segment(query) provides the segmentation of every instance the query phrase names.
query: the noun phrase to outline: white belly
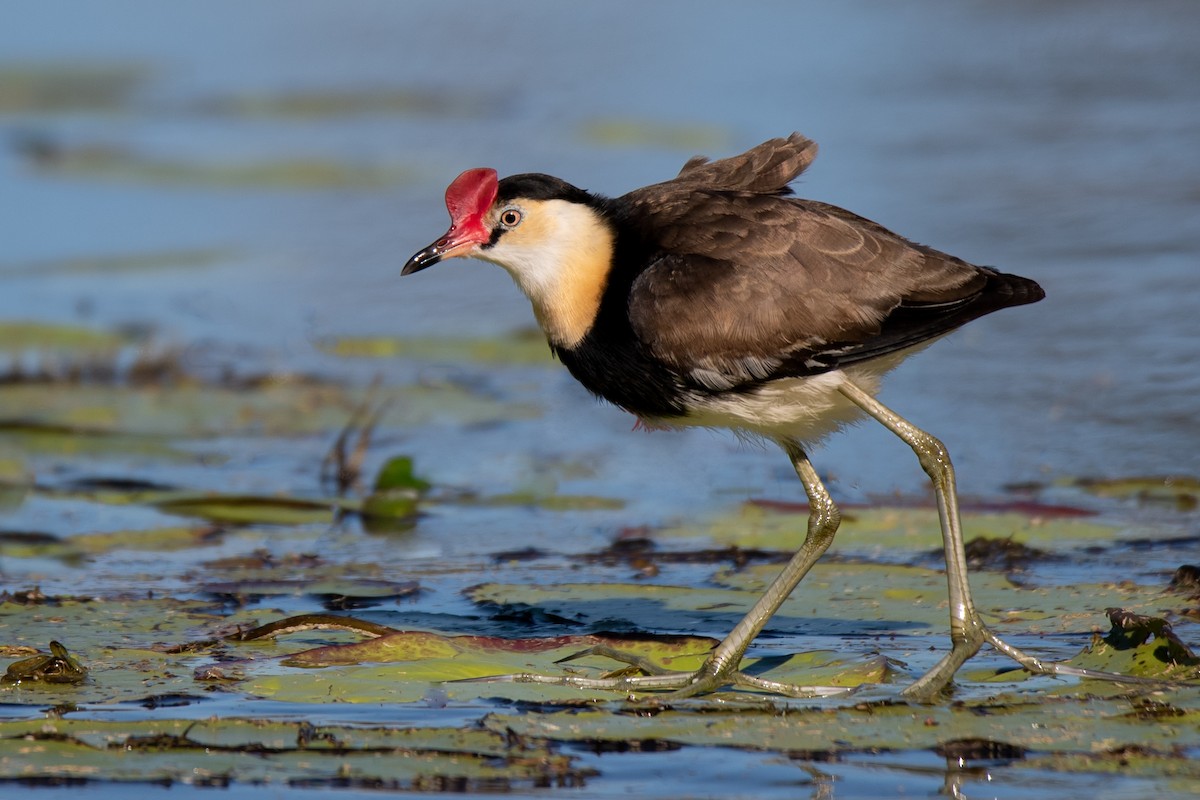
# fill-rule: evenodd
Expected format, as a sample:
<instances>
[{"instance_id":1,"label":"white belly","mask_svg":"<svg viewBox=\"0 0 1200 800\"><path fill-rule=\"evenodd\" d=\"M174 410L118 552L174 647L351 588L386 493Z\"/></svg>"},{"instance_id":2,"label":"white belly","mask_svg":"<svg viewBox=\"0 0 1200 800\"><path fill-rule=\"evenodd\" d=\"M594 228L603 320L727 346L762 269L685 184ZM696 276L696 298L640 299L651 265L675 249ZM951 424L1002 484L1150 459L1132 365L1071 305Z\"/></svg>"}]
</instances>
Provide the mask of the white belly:
<instances>
[{"instance_id":1,"label":"white belly","mask_svg":"<svg viewBox=\"0 0 1200 800\"><path fill-rule=\"evenodd\" d=\"M770 440L791 439L802 444L814 443L863 416L861 409L846 398L837 388L847 379L871 395L878 393L882 376L919 347L884 358L806 378L794 378L772 381L747 394L731 393L703 398L696 402L687 416L666 421L668 425L722 428Z\"/></svg>"}]
</instances>

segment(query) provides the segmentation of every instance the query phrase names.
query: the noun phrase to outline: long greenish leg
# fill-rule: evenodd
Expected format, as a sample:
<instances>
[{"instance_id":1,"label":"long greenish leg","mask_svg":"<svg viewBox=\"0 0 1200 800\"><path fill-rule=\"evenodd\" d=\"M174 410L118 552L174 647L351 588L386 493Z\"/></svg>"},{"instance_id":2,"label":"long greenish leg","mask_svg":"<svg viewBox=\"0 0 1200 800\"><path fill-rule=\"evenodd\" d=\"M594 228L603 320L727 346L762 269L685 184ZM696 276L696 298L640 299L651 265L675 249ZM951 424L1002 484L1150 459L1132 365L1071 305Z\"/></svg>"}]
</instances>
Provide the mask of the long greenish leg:
<instances>
[{"instance_id":1,"label":"long greenish leg","mask_svg":"<svg viewBox=\"0 0 1200 800\"><path fill-rule=\"evenodd\" d=\"M850 381L845 381L839 388L842 394L894 433L912 448L933 483L938 506L945 556L950 603L952 649L940 661L903 692L904 696L923 701L934 699L947 687L962 664L976 653L985 641L1029 671L1040 674L1096 679L1137 684L1162 683L1148 679L1074 667L1063 663L1041 660L1005 642L985 625L974 605L968 579L964 539L960 524L954 473L947 450L939 440L908 422Z\"/></svg>"},{"instance_id":2,"label":"long greenish leg","mask_svg":"<svg viewBox=\"0 0 1200 800\"><path fill-rule=\"evenodd\" d=\"M537 683L575 687L580 689L634 692L669 691L654 698L662 701L711 692L727 684L794 697L808 697L844 693L844 688L794 685L765 680L737 670L749 645L832 543L841 515L800 445L785 439L779 443L788 454L809 498L810 510L806 540L756 604L714 650L696 673L679 672L613 677L554 676L525 673L474 679L468 681ZM911 446L933 482L937 499L945 551L951 608L952 650L902 694L919 702L935 699L950 683L960 666L987 642L1031 672L1143 684L1162 684L1154 680L1072 667L1062 663L1042 661L1004 642L984 625L973 603L967 577L965 550L959 518L953 468L943 443L888 409L854 384L847 382L840 387L841 393ZM638 660L619 656L620 661L636 665Z\"/></svg>"},{"instance_id":3,"label":"long greenish leg","mask_svg":"<svg viewBox=\"0 0 1200 800\"><path fill-rule=\"evenodd\" d=\"M950 605L951 651L903 693L908 696L921 699L932 698L949 684L959 667L979 650L985 640L991 638L974 605L968 580L964 539L960 522L954 470L947 450L940 440L911 424L853 383L846 380L839 388L842 394L894 433L913 449L923 469L932 481L937 503L945 556Z\"/></svg>"},{"instance_id":4,"label":"long greenish leg","mask_svg":"<svg viewBox=\"0 0 1200 800\"><path fill-rule=\"evenodd\" d=\"M749 645L832 543L840 521L840 513L801 446L789 439L779 442L788 455L804 487L810 506L807 535L800 548L752 608L712 652L703 666L678 693L682 696L711 690L724 683L735 673Z\"/></svg>"},{"instance_id":5,"label":"long greenish leg","mask_svg":"<svg viewBox=\"0 0 1200 800\"><path fill-rule=\"evenodd\" d=\"M844 687L801 686L776 682L744 674L737 669L750 644L831 544L840 522L840 513L801 446L790 440L781 440L780 444L788 455L805 489L810 505L807 535L800 548L752 608L707 658L704 664L694 673L678 672L632 676L589 678L578 676L551 676L525 673L472 680L539 683L616 691L674 690L654 699L667 701L713 691L727 684L794 697L811 697L845 693ZM636 665L636 660L623 657L617 659Z\"/></svg>"}]
</instances>

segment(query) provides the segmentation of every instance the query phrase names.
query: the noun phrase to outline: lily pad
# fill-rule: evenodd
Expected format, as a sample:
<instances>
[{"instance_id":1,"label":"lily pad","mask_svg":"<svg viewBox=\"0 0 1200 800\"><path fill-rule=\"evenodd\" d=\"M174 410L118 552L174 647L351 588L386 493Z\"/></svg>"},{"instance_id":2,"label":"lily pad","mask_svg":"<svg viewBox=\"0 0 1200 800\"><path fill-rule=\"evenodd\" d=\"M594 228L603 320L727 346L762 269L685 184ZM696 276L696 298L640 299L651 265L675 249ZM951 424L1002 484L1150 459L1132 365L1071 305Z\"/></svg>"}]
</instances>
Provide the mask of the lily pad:
<instances>
[{"instance_id":1,"label":"lily pad","mask_svg":"<svg viewBox=\"0 0 1200 800\"><path fill-rule=\"evenodd\" d=\"M181 516L198 517L219 523L238 524L301 525L312 524L328 524L332 522L337 501L324 501L282 496L226 495L211 493L180 496L176 493L168 498L155 501L153 505L165 512Z\"/></svg>"},{"instance_id":2,"label":"lily pad","mask_svg":"<svg viewBox=\"0 0 1200 800\"><path fill-rule=\"evenodd\" d=\"M61 438L113 436L168 436L191 438L219 435L293 435L339 430L358 405L355 393L333 384L282 376L251 390L237 387L209 386L187 381L168 386L71 386L71 391L47 392L44 386L13 385L0 387L0 405L5 416L0 419L0 437L20 437L14 449L43 446L61 450L67 448ZM379 394L388 407L379 425L421 425L445 419L465 423L532 417L539 413L531 406L504 403L454 384L431 386L407 385L380 389Z\"/></svg>"},{"instance_id":3,"label":"lily pad","mask_svg":"<svg viewBox=\"0 0 1200 800\"><path fill-rule=\"evenodd\" d=\"M210 660L228 646L212 634L238 623L238 614L218 615L209 603L140 597L136 599L51 599L39 604L4 603L0 608L0 642L10 647L32 646L42 650L49 641L63 641L72 656L88 668L87 681L70 685L34 683L0 684L0 703L39 706L64 702L85 703L140 702L152 695L174 694L182 696L197 693L191 671L206 657Z\"/></svg>"},{"instance_id":4,"label":"lily pad","mask_svg":"<svg viewBox=\"0 0 1200 800\"><path fill-rule=\"evenodd\" d=\"M0 68L0 113L28 112L46 113L51 112L107 111L119 109L127 105L147 77L147 70L143 66L114 64L11 64Z\"/></svg>"},{"instance_id":5,"label":"lily pad","mask_svg":"<svg viewBox=\"0 0 1200 800\"><path fill-rule=\"evenodd\" d=\"M294 702L417 702L435 690L459 701L488 697L575 704L604 697L605 693L539 683L533 684L510 680L511 676L526 673L598 677L632 668L625 665L634 661L657 670L692 671L698 669L716 641L698 637L624 637L609 635L562 636L533 639L508 639L480 636L449 636L429 631L396 631L362 642L329 645L288 655L280 663L290 667L321 668L318 674L274 673L251 680L240 688L253 694ZM762 678L796 684L850 687L887 680L893 669L884 657L846 658L830 652L809 652L782 659L747 659L743 669ZM357 666L365 663L384 663L391 667Z\"/></svg>"},{"instance_id":6,"label":"lily pad","mask_svg":"<svg viewBox=\"0 0 1200 800\"><path fill-rule=\"evenodd\" d=\"M488 111L494 103L485 95L470 95L450 90L432 91L425 89L398 87L368 89L328 90L300 90L277 94L246 94L208 99L199 105L199 110L209 113L254 117L312 119L339 118L365 114L476 115Z\"/></svg>"},{"instance_id":7,"label":"lily pad","mask_svg":"<svg viewBox=\"0 0 1200 800\"><path fill-rule=\"evenodd\" d=\"M82 257L26 263L0 265L0 274L9 277L44 277L50 275L112 275L130 273L156 273L167 269L196 268L209 266L232 259L235 255L233 251L218 249L181 249L89 257ZM5 323L0 323L0 349L6 346ZM15 327L22 323L6 323Z\"/></svg>"},{"instance_id":8,"label":"lily pad","mask_svg":"<svg viewBox=\"0 0 1200 800\"><path fill-rule=\"evenodd\" d=\"M119 147L103 145L67 147L49 141L24 147L27 156L41 169L69 176L168 185L181 184L222 188L311 189L382 188L411 181L415 173L409 167L395 164L356 164L314 157L216 163L206 163L182 158L172 159L147 157Z\"/></svg>"},{"instance_id":9,"label":"lily pad","mask_svg":"<svg viewBox=\"0 0 1200 800\"><path fill-rule=\"evenodd\" d=\"M624 508L625 503L622 499L591 495L569 495L529 490L478 497L457 497L453 501L462 504L500 507L511 506L521 506L551 511L579 511L618 510Z\"/></svg>"},{"instance_id":10,"label":"lily pad","mask_svg":"<svg viewBox=\"0 0 1200 800\"><path fill-rule=\"evenodd\" d=\"M290 580L246 579L205 584L197 588L202 592L241 603L265 597L296 596L306 596L318 598L325 607L337 609L364 607L378 604L384 601L411 597L419 591L419 585L415 582L394 582L334 577L314 580Z\"/></svg>"},{"instance_id":11,"label":"lily pad","mask_svg":"<svg viewBox=\"0 0 1200 800\"><path fill-rule=\"evenodd\" d=\"M808 507L750 502L698 526L691 525L666 528L655 533L664 537L706 537L722 544L793 551L799 547L807 527ZM937 511L933 508L846 508L834 545L836 551L875 552L925 552L941 542ZM1038 517L1016 512L987 513L972 512L961 514L965 538L1011 539L1017 543L1053 551L1070 542L1114 539L1122 531L1117 527L1077 517Z\"/></svg>"},{"instance_id":12,"label":"lily pad","mask_svg":"<svg viewBox=\"0 0 1200 800\"><path fill-rule=\"evenodd\" d=\"M1082 478L1074 481L1074 485L1078 486L1088 492L1103 497L1112 497L1135 500L1141 503L1153 503L1173 505L1181 510L1193 510L1200 506L1200 479L1184 475L1167 475L1165 476L1149 476L1108 479Z\"/></svg>"},{"instance_id":13,"label":"lily pad","mask_svg":"<svg viewBox=\"0 0 1200 800\"><path fill-rule=\"evenodd\" d=\"M322 351L336 356L350 358L393 358L402 357L436 361L524 365L552 365L554 361L544 336L540 331L521 331L510 335L477 339L443 338L399 338L383 336L344 336L323 338L315 343Z\"/></svg>"},{"instance_id":14,"label":"lily pad","mask_svg":"<svg viewBox=\"0 0 1200 800\"><path fill-rule=\"evenodd\" d=\"M109 354L121 347L130 343L129 337L115 332L81 326L32 322L0 321L0 353L12 355L30 352L41 353Z\"/></svg>"},{"instance_id":15,"label":"lily pad","mask_svg":"<svg viewBox=\"0 0 1200 800\"><path fill-rule=\"evenodd\" d=\"M312 788L431 791L453 785L458 791L511 790L582 780L591 772L575 767L573 757L556 754L544 743L530 739L515 740L502 733L473 729L316 726L303 722L276 722L238 719L123 721L56 720L0 722L0 778L30 783L84 780L225 786L233 782L249 784L279 784Z\"/></svg>"},{"instance_id":16,"label":"lily pad","mask_svg":"<svg viewBox=\"0 0 1200 800\"><path fill-rule=\"evenodd\" d=\"M388 460L377 474L372 491L362 502L360 512L364 518L364 527L373 532L404 530L414 524L421 495L432 487L429 482L415 475L411 457L399 456Z\"/></svg>"},{"instance_id":17,"label":"lily pad","mask_svg":"<svg viewBox=\"0 0 1200 800\"><path fill-rule=\"evenodd\" d=\"M1126 697L1101 700L1085 695L1024 703L1018 697L935 706L914 706L906 703L847 701L831 707L789 708L785 714L771 711L713 714L711 709L667 710L653 715L613 714L603 710L491 715L484 722L489 730L513 730L522 735L578 742L659 740L695 746L716 746L810 754L829 758L839 753L936 749L945 743L973 739L1001 742L1036 753L1089 754L1103 748L1134 746L1165 750L1200 746L1200 727L1184 723L1148 730L1128 718L1131 702ZM1195 699L1196 689L1186 691Z\"/></svg>"}]
</instances>

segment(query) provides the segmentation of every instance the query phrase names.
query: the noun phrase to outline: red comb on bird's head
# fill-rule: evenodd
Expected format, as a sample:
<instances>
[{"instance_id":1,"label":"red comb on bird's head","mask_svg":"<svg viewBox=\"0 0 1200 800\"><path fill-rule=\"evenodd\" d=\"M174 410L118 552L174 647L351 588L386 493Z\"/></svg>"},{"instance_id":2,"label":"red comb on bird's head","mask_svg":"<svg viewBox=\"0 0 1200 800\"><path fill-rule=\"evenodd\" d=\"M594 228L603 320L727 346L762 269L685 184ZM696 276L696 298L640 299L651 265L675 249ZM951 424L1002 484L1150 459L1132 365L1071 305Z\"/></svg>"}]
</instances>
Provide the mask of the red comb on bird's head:
<instances>
[{"instance_id":1,"label":"red comb on bird's head","mask_svg":"<svg viewBox=\"0 0 1200 800\"><path fill-rule=\"evenodd\" d=\"M449 258L472 255L480 246L488 244L492 233L483 220L498 194L498 173L492 168L476 168L461 173L448 187L445 194L446 207L451 217L451 225L447 233L432 244L409 259L402 271L402 275L412 274Z\"/></svg>"},{"instance_id":2,"label":"red comb on bird's head","mask_svg":"<svg viewBox=\"0 0 1200 800\"><path fill-rule=\"evenodd\" d=\"M496 198L498 191L498 172L491 168L478 168L464 171L448 187L445 194L446 205L453 223L458 226L462 222L472 221L477 223L487 211Z\"/></svg>"}]
</instances>

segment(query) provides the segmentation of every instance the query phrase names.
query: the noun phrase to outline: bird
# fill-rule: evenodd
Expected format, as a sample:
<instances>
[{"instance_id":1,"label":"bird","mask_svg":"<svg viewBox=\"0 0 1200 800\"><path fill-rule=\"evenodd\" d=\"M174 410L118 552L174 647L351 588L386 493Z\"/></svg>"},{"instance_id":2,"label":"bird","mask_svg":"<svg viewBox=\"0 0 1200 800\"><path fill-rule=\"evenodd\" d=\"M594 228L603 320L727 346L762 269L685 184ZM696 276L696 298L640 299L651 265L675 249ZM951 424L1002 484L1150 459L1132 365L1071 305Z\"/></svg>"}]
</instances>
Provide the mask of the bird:
<instances>
[{"instance_id":1,"label":"bird","mask_svg":"<svg viewBox=\"0 0 1200 800\"><path fill-rule=\"evenodd\" d=\"M950 650L901 694L928 701L949 691L958 668L988 643L1032 673L1096 676L1091 672L1036 658L1002 641L983 621L971 596L953 469L945 444L877 400L882 378L903 360L977 317L1044 299L1043 289L1033 280L971 263L907 239L843 208L795 196L790 185L813 163L818 145L797 132L716 161L696 155L673 178L614 197L593 193L544 173L522 173L503 178L492 168L467 169L451 182L444 195L452 225L445 234L407 260L400 274L408 276L452 258L471 257L502 266L528 298L553 354L589 392L632 414L647 428L717 427L778 444L788 456L810 502L805 541L760 599L695 671L594 678L523 675L514 678L630 692L666 690L681 698L732 685L803 697L808 689L745 674L739 666L753 640L834 540L841 514L809 458L808 450L850 422L873 417L910 447L934 486L946 563L950 614Z\"/></svg>"}]
</instances>

